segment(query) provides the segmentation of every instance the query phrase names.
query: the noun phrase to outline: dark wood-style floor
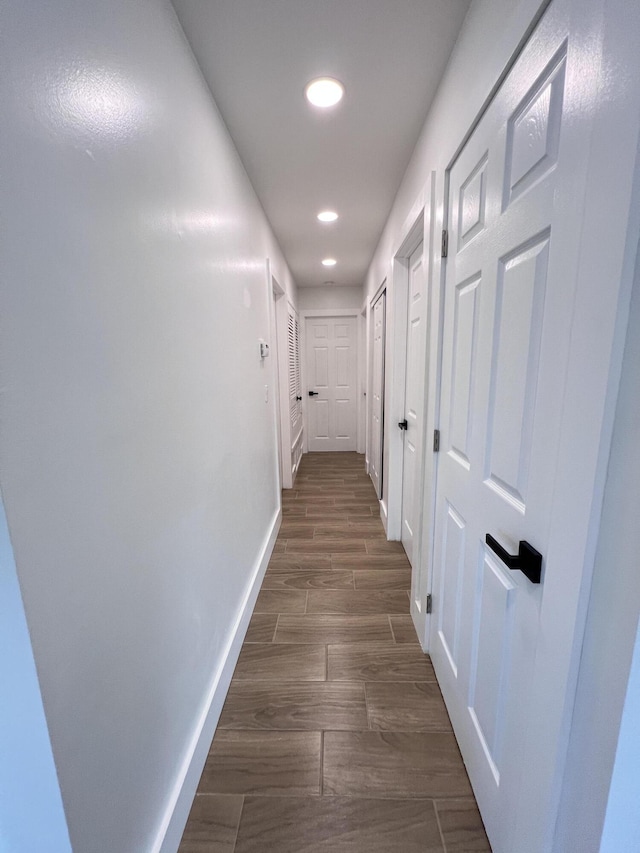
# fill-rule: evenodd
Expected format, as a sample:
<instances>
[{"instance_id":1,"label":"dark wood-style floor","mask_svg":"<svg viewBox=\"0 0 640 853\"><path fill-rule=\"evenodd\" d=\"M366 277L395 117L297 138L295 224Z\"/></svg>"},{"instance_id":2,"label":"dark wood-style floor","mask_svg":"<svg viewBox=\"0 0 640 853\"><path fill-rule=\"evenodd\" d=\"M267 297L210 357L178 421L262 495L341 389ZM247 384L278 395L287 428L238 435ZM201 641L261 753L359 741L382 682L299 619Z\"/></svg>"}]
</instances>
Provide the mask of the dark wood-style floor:
<instances>
[{"instance_id":1,"label":"dark wood-style floor","mask_svg":"<svg viewBox=\"0 0 640 853\"><path fill-rule=\"evenodd\" d=\"M180 847L180 853L405 853L491 853L430 661L420 649L409 613L410 567L400 543L386 541L373 488L364 470L364 458L354 453L314 453L304 455L294 489L283 494L283 521Z\"/></svg>"}]
</instances>

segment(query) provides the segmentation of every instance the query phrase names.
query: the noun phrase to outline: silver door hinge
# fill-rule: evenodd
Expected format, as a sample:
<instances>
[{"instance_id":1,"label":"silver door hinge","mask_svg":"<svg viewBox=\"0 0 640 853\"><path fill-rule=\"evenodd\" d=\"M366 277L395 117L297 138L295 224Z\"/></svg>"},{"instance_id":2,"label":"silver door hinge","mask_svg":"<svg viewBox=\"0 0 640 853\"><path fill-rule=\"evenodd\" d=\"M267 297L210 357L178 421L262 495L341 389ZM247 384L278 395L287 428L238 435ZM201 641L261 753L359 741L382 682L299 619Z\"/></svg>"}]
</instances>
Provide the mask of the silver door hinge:
<instances>
[{"instance_id":1,"label":"silver door hinge","mask_svg":"<svg viewBox=\"0 0 640 853\"><path fill-rule=\"evenodd\" d=\"M440 446L440 430L436 429L434 430L433 445L433 452L439 452Z\"/></svg>"},{"instance_id":2,"label":"silver door hinge","mask_svg":"<svg viewBox=\"0 0 640 853\"><path fill-rule=\"evenodd\" d=\"M426 598L426 613L431 615L432 611L432 595L428 594Z\"/></svg>"},{"instance_id":3,"label":"silver door hinge","mask_svg":"<svg viewBox=\"0 0 640 853\"><path fill-rule=\"evenodd\" d=\"M442 232L441 255L442 258L446 258L448 255L448 231L444 228Z\"/></svg>"}]
</instances>

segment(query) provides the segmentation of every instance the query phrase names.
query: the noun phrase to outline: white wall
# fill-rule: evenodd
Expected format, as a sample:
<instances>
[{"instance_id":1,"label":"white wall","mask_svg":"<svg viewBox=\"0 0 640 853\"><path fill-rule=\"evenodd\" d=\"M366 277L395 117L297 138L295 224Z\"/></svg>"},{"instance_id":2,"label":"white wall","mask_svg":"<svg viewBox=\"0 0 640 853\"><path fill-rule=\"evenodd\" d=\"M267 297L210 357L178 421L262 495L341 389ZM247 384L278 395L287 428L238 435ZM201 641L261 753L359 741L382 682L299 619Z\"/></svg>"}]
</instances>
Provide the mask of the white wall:
<instances>
[{"instance_id":1,"label":"white wall","mask_svg":"<svg viewBox=\"0 0 640 853\"><path fill-rule=\"evenodd\" d=\"M322 310L345 309L353 308L359 311L362 307L364 296L363 287L351 287L325 286L323 287L300 287L298 291L298 307L300 311L309 310Z\"/></svg>"},{"instance_id":2,"label":"white wall","mask_svg":"<svg viewBox=\"0 0 640 853\"><path fill-rule=\"evenodd\" d=\"M278 280L295 299L294 286L245 173L193 59L168 0L39 3L28 0L3 5L0 79L4 130L0 152L3 216L0 260L2 281L0 478L49 731L73 848L83 853L155 850L160 844L211 700L221 701L214 688L278 516L277 463L273 395L264 403L272 362L260 363L257 339L269 340L267 257Z\"/></svg>"}]
</instances>

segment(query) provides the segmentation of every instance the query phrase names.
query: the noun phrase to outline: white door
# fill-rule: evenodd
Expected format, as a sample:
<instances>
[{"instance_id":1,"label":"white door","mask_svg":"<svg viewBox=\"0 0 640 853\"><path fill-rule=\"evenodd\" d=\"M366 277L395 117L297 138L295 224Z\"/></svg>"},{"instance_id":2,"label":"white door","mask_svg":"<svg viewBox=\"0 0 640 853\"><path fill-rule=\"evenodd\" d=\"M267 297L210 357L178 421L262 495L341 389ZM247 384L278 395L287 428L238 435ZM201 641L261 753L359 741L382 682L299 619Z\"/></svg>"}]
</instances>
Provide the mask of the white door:
<instances>
[{"instance_id":1,"label":"white door","mask_svg":"<svg viewBox=\"0 0 640 853\"><path fill-rule=\"evenodd\" d=\"M571 42L562 3L552 4L458 157L450 173L448 205L449 246L445 279L440 448L434 554L434 613L430 644L431 653L494 853L541 853L548 848L541 840L554 818L549 804L558 741L545 745L539 733L561 718L566 695L555 693L541 680L536 682L535 697L545 705L545 720L530 714L533 673L555 672L555 660L569 658L574 636L564 628L562 613L575 613L579 589L556 581L570 567L549 550L551 521L564 523L577 555L584 553L589 525L579 526L571 506L554 498L566 378L577 299L580 221L579 200L585 191L588 126L577 81L589 73L587 54ZM489 533L513 556L525 541L544 556L542 583L534 583L520 570L511 570L485 540ZM545 602L545 582L563 590L550 602ZM530 813L543 816L532 831L524 832ZM595 465L595 457L576 459L576 465ZM559 615L541 622L546 611ZM581 114L579 129L571 117Z\"/></svg>"},{"instance_id":2,"label":"white door","mask_svg":"<svg viewBox=\"0 0 640 853\"><path fill-rule=\"evenodd\" d=\"M425 291L426 279L423 258L423 244L421 243L412 253L408 261L408 303L406 365L405 410L403 425L404 442L402 500L402 517L401 540L410 562L413 564L414 541L417 522L416 511L419 504L419 496L417 492L419 488L419 461L418 454L423 431L423 418L425 377L425 349L426 343L425 326L426 295Z\"/></svg>"},{"instance_id":3,"label":"white door","mask_svg":"<svg viewBox=\"0 0 640 853\"><path fill-rule=\"evenodd\" d=\"M386 291L382 292L374 304L372 312L373 318L373 354L372 377L371 433L370 456L370 473L378 498L382 498L382 478L384 431L384 378L385 318Z\"/></svg>"},{"instance_id":4,"label":"white door","mask_svg":"<svg viewBox=\"0 0 640 853\"><path fill-rule=\"evenodd\" d=\"M308 447L310 451L355 451L357 439L356 430L357 425L356 396L357 332L356 317L306 318L306 373L308 402Z\"/></svg>"}]
</instances>

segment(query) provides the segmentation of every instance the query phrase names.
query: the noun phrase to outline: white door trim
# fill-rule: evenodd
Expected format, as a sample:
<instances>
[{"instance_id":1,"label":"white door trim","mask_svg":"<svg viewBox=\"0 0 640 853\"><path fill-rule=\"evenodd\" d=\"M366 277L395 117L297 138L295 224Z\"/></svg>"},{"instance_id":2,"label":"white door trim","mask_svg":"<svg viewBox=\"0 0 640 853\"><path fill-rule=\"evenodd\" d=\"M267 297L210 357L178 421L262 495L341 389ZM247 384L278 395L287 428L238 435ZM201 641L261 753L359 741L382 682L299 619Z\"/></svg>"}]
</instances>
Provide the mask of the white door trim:
<instances>
[{"instance_id":1,"label":"white door trim","mask_svg":"<svg viewBox=\"0 0 640 853\"><path fill-rule=\"evenodd\" d=\"M430 234L426 232L425 205L412 215L410 225L403 230L404 236L393 257L391 279L391 286L387 292L387 340L385 356L385 399L384 408L386 421L383 478L383 503L386 516L387 537L391 540L400 540L402 520L403 466L404 449L403 435L396 425L404 418L405 403L407 322L409 277L408 258L421 242L428 253ZM421 553L419 544L415 553Z\"/></svg>"},{"instance_id":2,"label":"white door trim","mask_svg":"<svg viewBox=\"0 0 640 853\"><path fill-rule=\"evenodd\" d=\"M277 452L278 490L278 500L280 506L281 496L281 491L284 486L285 472L283 444L281 398L281 356L279 342L281 337L281 333L278 328L278 305L285 293L284 289L279 283L272 269L271 261L266 259L267 287L270 339L270 364L272 405L274 411L275 431Z\"/></svg>"}]
</instances>

